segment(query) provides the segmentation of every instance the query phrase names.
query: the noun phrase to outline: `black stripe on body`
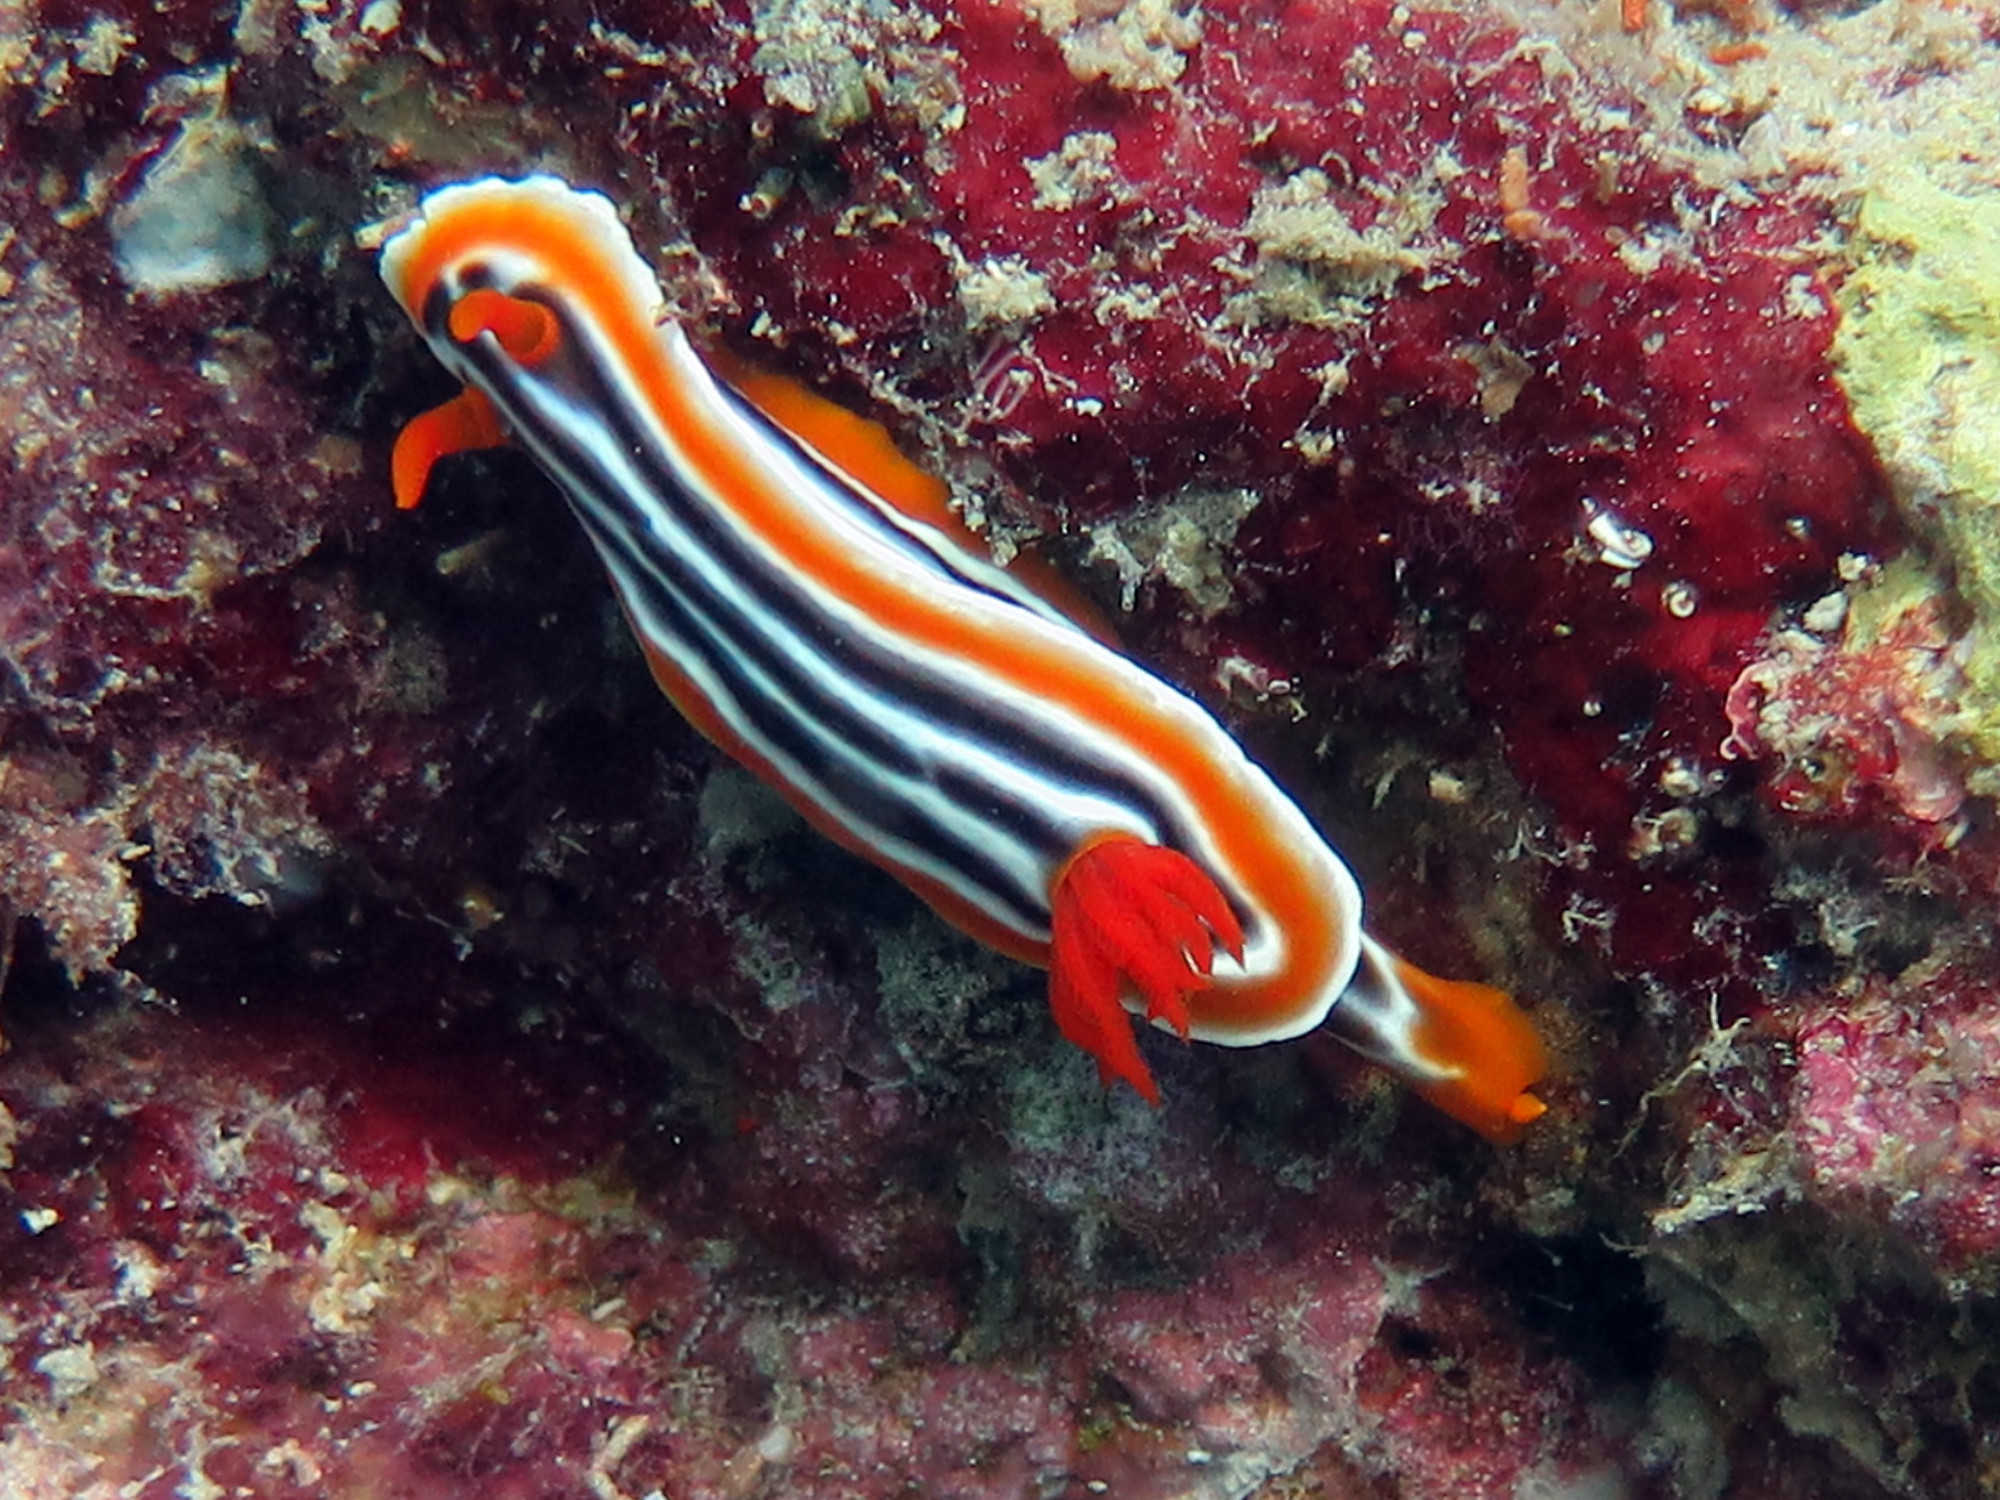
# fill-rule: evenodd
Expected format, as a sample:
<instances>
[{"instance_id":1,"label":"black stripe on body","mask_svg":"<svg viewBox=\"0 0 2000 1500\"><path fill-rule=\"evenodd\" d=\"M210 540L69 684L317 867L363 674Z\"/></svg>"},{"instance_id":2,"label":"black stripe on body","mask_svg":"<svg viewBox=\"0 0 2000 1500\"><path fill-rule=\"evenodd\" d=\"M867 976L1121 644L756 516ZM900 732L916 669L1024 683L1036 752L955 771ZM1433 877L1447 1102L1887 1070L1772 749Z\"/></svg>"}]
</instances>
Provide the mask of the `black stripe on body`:
<instances>
[{"instance_id":1,"label":"black stripe on body","mask_svg":"<svg viewBox=\"0 0 2000 1500\"><path fill-rule=\"evenodd\" d=\"M1033 613L1064 628L1081 629L1075 622L1016 582L994 577L997 567L982 566L927 523L908 516L873 495L780 426L726 381L712 377L725 403L766 442L782 446L818 473L826 485L841 494L844 510L871 523L878 540L954 585Z\"/></svg>"},{"instance_id":2,"label":"black stripe on body","mask_svg":"<svg viewBox=\"0 0 2000 1500\"><path fill-rule=\"evenodd\" d=\"M853 827L903 841L953 873L950 884L975 887L978 901L1030 935L1046 935L1047 889L1026 889L980 846L1011 843L1053 870L1070 852L1073 831L1049 819L1047 810L959 771L946 751L955 740L965 762L975 750L1030 772L1030 779L1124 806L1174 844L1174 819L1128 777L1048 739L1048 725L972 700L936 666L845 634L802 582L784 575L659 460L649 422L618 396L574 327L567 326L558 368L524 372L486 341L454 346L540 460L558 479L632 609L672 660L728 693L715 709L746 741L810 775L828 811ZM729 403L748 412L762 440L781 444L822 480L821 492L862 522L869 536L938 577L940 587L964 587L1007 608L1025 608L1018 601L954 570L934 549L915 539L738 396ZM636 466L662 516L687 532L713 573L662 544L587 443L571 438L564 423L542 420L528 392L543 384L563 396ZM946 744L925 756L867 715L869 699L903 708ZM902 789L933 786L950 798L956 817L980 826L971 837L941 823ZM747 610L718 591L713 574L726 576L750 596ZM750 667L766 676L771 687L737 690ZM810 667L787 656L786 639L809 654Z\"/></svg>"},{"instance_id":3,"label":"black stripe on body","mask_svg":"<svg viewBox=\"0 0 2000 1500\"><path fill-rule=\"evenodd\" d=\"M643 473L650 492L719 567L753 595L758 609L787 623L794 637L837 659L837 675L864 685L882 700L910 704L926 723L949 726L965 741L992 749L1034 743L1038 778L1056 786L1078 789L1127 806L1155 829L1171 831L1178 821L1147 789L1048 738L1041 717L1007 713L997 704L981 703L965 694L963 679L922 659L871 650L869 641L842 639L839 621L821 607L811 587L769 564L759 546L723 520L655 455L664 444L649 437L646 419L633 415L598 368L580 360L574 383L589 399L577 404L595 414ZM966 576L884 514L883 503L865 496L747 403L742 403L766 441L827 481L822 492L874 539L955 585ZM1000 607L1026 609L1010 594L975 581L963 586ZM599 472L596 491L616 497L618 488ZM736 403L743 401L710 375L715 390ZM613 500L606 513L631 509ZM1028 758L1011 754L998 757L1022 763ZM1056 615L1065 629L1077 630L1073 623ZM661 548L640 548L655 557Z\"/></svg>"}]
</instances>

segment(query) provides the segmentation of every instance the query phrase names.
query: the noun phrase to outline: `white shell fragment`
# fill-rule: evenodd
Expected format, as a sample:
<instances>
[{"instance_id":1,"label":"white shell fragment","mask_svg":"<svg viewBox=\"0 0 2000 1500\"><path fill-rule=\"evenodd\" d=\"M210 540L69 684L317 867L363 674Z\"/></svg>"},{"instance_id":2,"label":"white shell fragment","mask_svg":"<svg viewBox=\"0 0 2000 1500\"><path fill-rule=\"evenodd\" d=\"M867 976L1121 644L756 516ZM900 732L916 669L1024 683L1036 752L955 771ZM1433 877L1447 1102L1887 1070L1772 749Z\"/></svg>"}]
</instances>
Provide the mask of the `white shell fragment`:
<instances>
[{"instance_id":1,"label":"white shell fragment","mask_svg":"<svg viewBox=\"0 0 2000 1500\"><path fill-rule=\"evenodd\" d=\"M1653 539L1644 531L1628 523L1613 510L1599 501L1586 497L1582 502L1585 519L1585 533L1598 550L1598 560L1609 566L1624 571L1636 570L1649 558L1654 549Z\"/></svg>"}]
</instances>

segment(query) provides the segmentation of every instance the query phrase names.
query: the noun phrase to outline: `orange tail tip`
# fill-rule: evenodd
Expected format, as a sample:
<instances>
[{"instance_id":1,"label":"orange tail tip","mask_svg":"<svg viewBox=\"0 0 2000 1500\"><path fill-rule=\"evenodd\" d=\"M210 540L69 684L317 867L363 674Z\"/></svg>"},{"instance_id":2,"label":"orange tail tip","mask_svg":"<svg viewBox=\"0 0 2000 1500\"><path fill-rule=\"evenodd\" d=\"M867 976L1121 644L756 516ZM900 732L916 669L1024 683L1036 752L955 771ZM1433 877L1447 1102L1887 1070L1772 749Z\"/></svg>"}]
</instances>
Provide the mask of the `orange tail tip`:
<instances>
[{"instance_id":1,"label":"orange tail tip","mask_svg":"<svg viewBox=\"0 0 2000 1500\"><path fill-rule=\"evenodd\" d=\"M1194 862L1177 851L1118 834L1088 844L1070 860L1053 884L1050 1004L1062 1036L1095 1056L1103 1080L1124 1079L1150 1102L1158 1104L1158 1088L1141 1055L1121 998L1129 987L1143 999L1148 1020L1163 1021L1184 1037L1189 1025L1187 996L1209 985L1216 944L1241 961L1243 947L1242 929L1217 886Z\"/></svg>"},{"instance_id":2,"label":"orange tail tip","mask_svg":"<svg viewBox=\"0 0 2000 1500\"><path fill-rule=\"evenodd\" d=\"M1391 958L1397 977L1422 1013L1413 1040L1421 1058L1453 1076L1437 1079L1412 1078L1412 1086L1429 1102L1498 1143L1511 1142L1546 1111L1546 1105L1529 1090L1548 1071L1544 1046L1532 1023L1505 992L1480 984L1439 979L1398 958Z\"/></svg>"},{"instance_id":3,"label":"orange tail tip","mask_svg":"<svg viewBox=\"0 0 2000 1500\"><path fill-rule=\"evenodd\" d=\"M1476 983L1438 979L1395 955L1364 933L1360 960L1351 983L1327 1017L1326 1026L1349 1045L1397 1075L1433 1105L1498 1143L1511 1142L1547 1108L1529 1089L1545 1075L1548 1060L1531 1020L1501 991Z\"/></svg>"},{"instance_id":4,"label":"orange tail tip","mask_svg":"<svg viewBox=\"0 0 2000 1500\"><path fill-rule=\"evenodd\" d=\"M480 391L469 386L452 399L410 420L399 433L392 455L392 487L398 509L415 509L420 502L432 469L439 460L460 452L503 445L507 439L491 401Z\"/></svg>"}]
</instances>

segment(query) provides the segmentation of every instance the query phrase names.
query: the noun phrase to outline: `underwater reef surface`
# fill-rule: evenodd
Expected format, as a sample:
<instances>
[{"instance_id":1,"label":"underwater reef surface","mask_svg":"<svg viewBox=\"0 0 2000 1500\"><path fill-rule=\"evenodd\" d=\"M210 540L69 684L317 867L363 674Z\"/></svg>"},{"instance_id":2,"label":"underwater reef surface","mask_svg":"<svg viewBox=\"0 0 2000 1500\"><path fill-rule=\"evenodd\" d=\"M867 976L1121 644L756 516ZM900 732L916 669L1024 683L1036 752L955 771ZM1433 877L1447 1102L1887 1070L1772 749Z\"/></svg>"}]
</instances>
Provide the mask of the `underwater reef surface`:
<instances>
[{"instance_id":1,"label":"underwater reef surface","mask_svg":"<svg viewBox=\"0 0 2000 1500\"><path fill-rule=\"evenodd\" d=\"M1167 4L1168 0L517 4L0 1L0 1495L14 1497L331 1496L856 1497L1975 1497L2000 1489L2000 837L2000 13L1979 3ZM1549 1115L1496 1151L1318 1039L1243 1052L1145 1038L1165 1105L1105 1092L1048 1021L1041 976L980 952L717 758L659 697L559 496L517 453L455 459L414 516L391 510L387 453L398 425L451 391L376 279L373 252L426 188L464 176L549 170L610 192L702 335L885 421L1005 552L1031 546L1099 599L1137 655L1219 707L1357 866L1377 930L1427 967L1512 989L1550 1039Z\"/></svg>"}]
</instances>

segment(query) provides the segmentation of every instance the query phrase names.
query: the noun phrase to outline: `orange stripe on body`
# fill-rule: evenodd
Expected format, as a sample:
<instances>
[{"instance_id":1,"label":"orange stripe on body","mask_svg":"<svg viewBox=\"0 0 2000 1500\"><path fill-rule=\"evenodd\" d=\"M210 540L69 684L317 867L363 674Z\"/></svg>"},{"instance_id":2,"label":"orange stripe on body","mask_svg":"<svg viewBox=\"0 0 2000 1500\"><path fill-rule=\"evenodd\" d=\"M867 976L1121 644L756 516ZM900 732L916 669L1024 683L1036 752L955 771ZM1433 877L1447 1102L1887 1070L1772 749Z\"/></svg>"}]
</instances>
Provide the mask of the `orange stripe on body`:
<instances>
[{"instance_id":1,"label":"orange stripe on body","mask_svg":"<svg viewBox=\"0 0 2000 1500\"><path fill-rule=\"evenodd\" d=\"M1286 969L1254 981L1238 980L1225 969L1190 1002L1194 1032L1246 1033L1309 1025L1330 1004L1329 977L1345 970L1351 957L1336 950L1339 915L1330 920L1310 862L1285 847L1244 793L1282 797L1252 768L1240 783L1203 750L1204 729L1221 742L1222 765L1240 753L1204 711L1146 672L1080 635L1059 637L1045 622L1029 628L1016 608L937 590L907 588L869 571L813 507L762 482L734 436L718 429L674 372L660 333L597 243L602 228L542 200L507 199L503 204L464 200L431 217L397 294L419 314L445 269L495 243L521 246L558 271L551 292L581 309L664 428L709 488L728 497L736 519L789 571L813 578L828 594L943 660L973 662L1027 696L1060 703L1176 783L1229 869L1286 943ZM923 875L896 862L827 815L727 731L706 699L684 675L649 652L659 684L702 732L776 788L824 835L893 872L957 927L1011 956L1045 967L1048 954Z\"/></svg>"},{"instance_id":2,"label":"orange stripe on body","mask_svg":"<svg viewBox=\"0 0 2000 1500\"><path fill-rule=\"evenodd\" d=\"M1085 639L1025 628L1018 612L1001 606L970 607L960 598L901 588L858 564L814 511L765 486L731 438L714 430L662 369L645 386L658 419L712 488L729 496L736 514L764 547L854 609L946 660L972 661L1031 697L1063 703L1142 762L1160 766L1181 789L1222 856L1288 943L1288 971L1253 984L1235 982L1226 970L1190 1004L1196 1028L1264 1029L1325 1004L1326 977L1340 960L1318 892L1311 889L1309 864L1260 834L1256 810L1242 807L1241 788L1201 749L1199 731L1212 723L1203 709L1174 695L1172 713L1161 707L1171 688ZM965 927L956 902L934 903L947 918ZM1047 954L1038 950L1026 959L1045 966ZM878 850L857 851L881 862ZM1019 952L1019 943L995 945Z\"/></svg>"},{"instance_id":3,"label":"orange stripe on body","mask_svg":"<svg viewBox=\"0 0 2000 1500\"><path fill-rule=\"evenodd\" d=\"M729 729L706 694L667 656L653 648L634 627L655 682L678 710L705 738L775 791L814 829L843 848L890 871L950 923L978 941L1015 960L1038 966L1046 966L1046 946L1025 941L1019 934L930 877L884 857L883 852L811 800L763 756Z\"/></svg>"},{"instance_id":4,"label":"orange stripe on body","mask_svg":"<svg viewBox=\"0 0 2000 1500\"><path fill-rule=\"evenodd\" d=\"M889 503L896 510L935 529L969 556L986 557L986 544L951 506L949 485L905 457L883 425L856 414L786 377L757 369L722 349L703 349L704 364L771 421L856 484ZM1049 605L1115 651L1119 645L1114 630L1092 602L1037 555L1022 552L1002 568Z\"/></svg>"}]
</instances>

